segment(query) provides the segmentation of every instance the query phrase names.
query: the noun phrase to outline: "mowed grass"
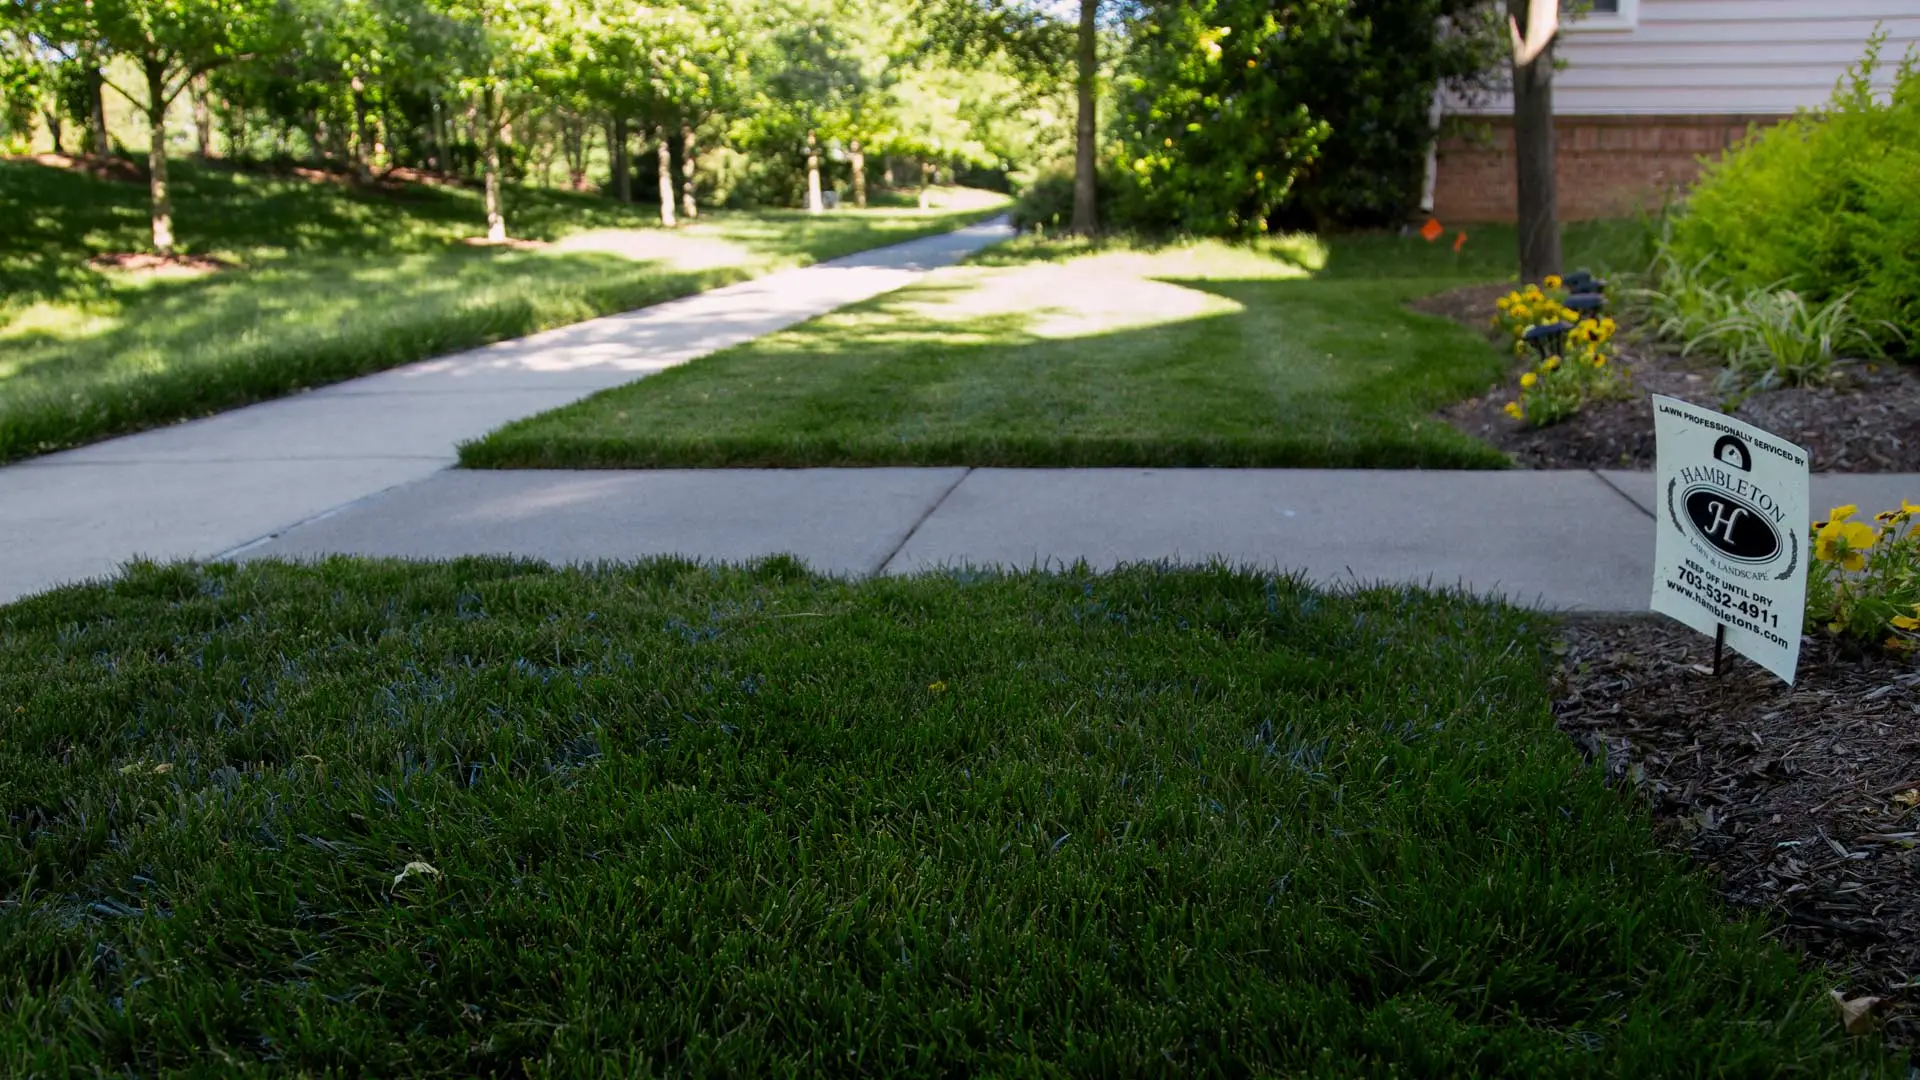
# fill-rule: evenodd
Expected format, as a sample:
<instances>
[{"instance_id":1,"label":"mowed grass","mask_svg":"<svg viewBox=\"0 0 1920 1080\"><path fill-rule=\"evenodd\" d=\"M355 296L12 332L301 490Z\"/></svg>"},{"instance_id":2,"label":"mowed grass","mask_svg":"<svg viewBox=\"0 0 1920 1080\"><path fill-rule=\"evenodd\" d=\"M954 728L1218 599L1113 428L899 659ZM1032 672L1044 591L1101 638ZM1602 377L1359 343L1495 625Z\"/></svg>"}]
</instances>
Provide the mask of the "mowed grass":
<instances>
[{"instance_id":1,"label":"mowed grass","mask_svg":"<svg viewBox=\"0 0 1920 1080\"><path fill-rule=\"evenodd\" d=\"M1549 715L1541 616L1417 591L1324 595L1284 579L1214 570L938 576L855 584L813 577L784 559L733 571L667 561L581 571L485 560L433 566L339 560L315 566L136 566L115 583L58 590L0 610L0 1074L11 1075L1177 1075L1462 1076L1904 1075L1870 1040L1841 1037L1819 979L1718 903L1706 879L1657 846L1640 805L1582 764Z\"/></svg>"},{"instance_id":2,"label":"mowed grass","mask_svg":"<svg viewBox=\"0 0 1920 1080\"><path fill-rule=\"evenodd\" d=\"M1503 376L1506 361L1470 329L1408 310L1406 302L1460 283L1499 275L1500 258L1481 246L1454 251L1413 238L1361 235L1324 242L1297 236L1247 248L1208 242L1161 246L1022 240L979 253L969 265L936 272L920 284L506 427L462 449L469 467L654 467L867 465L1349 467L1501 468L1506 457L1433 417L1435 409L1483 390ZM1625 223L1604 223L1573 234L1574 257L1611 256L1633 232Z\"/></svg>"},{"instance_id":3,"label":"mowed grass","mask_svg":"<svg viewBox=\"0 0 1920 1080\"><path fill-rule=\"evenodd\" d=\"M594 196L523 188L507 193L514 236L549 243L536 249L473 247L461 241L485 232L478 195L462 189L412 184L385 190L182 163L175 171L176 222L183 251L226 260L236 268L197 278L135 278L88 268L91 256L147 248L145 188L19 161L0 163L0 327L0 462L232 407L451 351L668 299L767 272L949 229L996 207L998 196L945 191L956 209L846 211L820 216L780 211L716 214L673 232L658 228L652 211Z\"/></svg>"}]
</instances>

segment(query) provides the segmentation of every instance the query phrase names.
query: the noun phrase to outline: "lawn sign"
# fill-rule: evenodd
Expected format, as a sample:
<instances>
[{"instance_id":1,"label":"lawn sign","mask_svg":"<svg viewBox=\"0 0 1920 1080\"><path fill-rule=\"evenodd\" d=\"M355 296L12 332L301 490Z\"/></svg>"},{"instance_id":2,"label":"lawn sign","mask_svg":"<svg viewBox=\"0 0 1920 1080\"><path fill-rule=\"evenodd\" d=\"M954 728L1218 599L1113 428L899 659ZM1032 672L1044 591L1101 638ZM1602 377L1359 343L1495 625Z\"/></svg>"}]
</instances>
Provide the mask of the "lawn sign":
<instances>
[{"instance_id":1,"label":"lawn sign","mask_svg":"<svg viewBox=\"0 0 1920 1080\"><path fill-rule=\"evenodd\" d=\"M1808 567L1809 473L1805 450L1754 426L1671 397L1653 395L1657 462L1656 550L1651 608L1716 639L1714 674L1720 673L1722 649L1729 645L1790 684L1794 683L1800 647Z\"/></svg>"}]
</instances>

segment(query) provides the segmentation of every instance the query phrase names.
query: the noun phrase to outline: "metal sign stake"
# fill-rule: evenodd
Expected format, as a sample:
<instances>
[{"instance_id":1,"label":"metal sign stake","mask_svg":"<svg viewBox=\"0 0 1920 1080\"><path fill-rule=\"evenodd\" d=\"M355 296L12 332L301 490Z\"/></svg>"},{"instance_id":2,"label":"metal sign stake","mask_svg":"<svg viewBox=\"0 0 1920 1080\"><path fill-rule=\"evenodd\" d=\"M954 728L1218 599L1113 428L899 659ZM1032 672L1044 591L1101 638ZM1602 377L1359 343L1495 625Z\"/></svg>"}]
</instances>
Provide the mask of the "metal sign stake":
<instances>
[{"instance_id":1,"label":"metal sign stake","mask_svg":"<svg viewBox=\"0 0 1920 1080\"><path fill-rule=\"evenodd\" d=\"M1713 666L1712 674L1716 679L1722 674L1723 666L1723 653L1726 637L1726 625L1722 623L1716 626Z\"/></svg>"}]
</instances>

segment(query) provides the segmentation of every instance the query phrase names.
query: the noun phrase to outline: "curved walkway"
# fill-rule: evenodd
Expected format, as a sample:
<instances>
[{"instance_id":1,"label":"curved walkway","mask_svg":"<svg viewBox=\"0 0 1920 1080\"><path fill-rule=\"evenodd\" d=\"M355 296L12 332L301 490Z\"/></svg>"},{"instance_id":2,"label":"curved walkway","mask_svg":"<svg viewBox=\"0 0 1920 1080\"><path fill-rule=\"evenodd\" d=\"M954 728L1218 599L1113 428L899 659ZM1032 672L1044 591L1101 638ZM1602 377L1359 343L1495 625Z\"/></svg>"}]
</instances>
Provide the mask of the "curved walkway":
<instances>
[{"instance_id":1,"label":"curved walkway","mask_svg":"<svg viewBox=\"0 0 1920 1080\"><path fill-rule=\"evenodd\" d=\"M768 276L664 304L415 364L290 397L0 468L0 603L67 582L110 574L129 558L179 559L215 556L376 493L431 476L455 463L457 445L499 426L891 290L1011 234L1005 224L992 222Z\"/></svg>"}]
</instances>

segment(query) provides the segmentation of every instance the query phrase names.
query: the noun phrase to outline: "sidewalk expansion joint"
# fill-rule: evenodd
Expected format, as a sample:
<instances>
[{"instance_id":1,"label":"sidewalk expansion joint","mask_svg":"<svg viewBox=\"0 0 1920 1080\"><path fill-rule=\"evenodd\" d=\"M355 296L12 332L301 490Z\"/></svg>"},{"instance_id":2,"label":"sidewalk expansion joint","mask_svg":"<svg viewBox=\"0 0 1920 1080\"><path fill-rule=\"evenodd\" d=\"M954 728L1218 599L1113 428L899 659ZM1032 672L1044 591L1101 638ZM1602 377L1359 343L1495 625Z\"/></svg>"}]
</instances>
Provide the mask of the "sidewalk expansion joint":
<instances>
[{"instance_id":1,"label":"sidewalk expansion joint","mask_svg":"<svg viewBox=\"0 0 1920 1080\"><path fill-rule=\"evenodd\" d=\"M1657 520L1657 516L1650 510L1639 503L1611 481L1604 474L1597 470L1589 470L1590 474L1629 503L1633 507L1651 520Z\"/></svg>"},{"instance_id":2,"label":"sidewalk expansion joint","mask_svg":"<svg viewBox=\"0 0 1920 1080\"><path fill-rule=\"evenodd\" d=\"M896 545L881 558L867 576L876 577L884 573L886 569L905 547L924 524L946 501L974 470L973 466L967 466L962 472L918 518Z\"/></svg>"}]
</instances>

